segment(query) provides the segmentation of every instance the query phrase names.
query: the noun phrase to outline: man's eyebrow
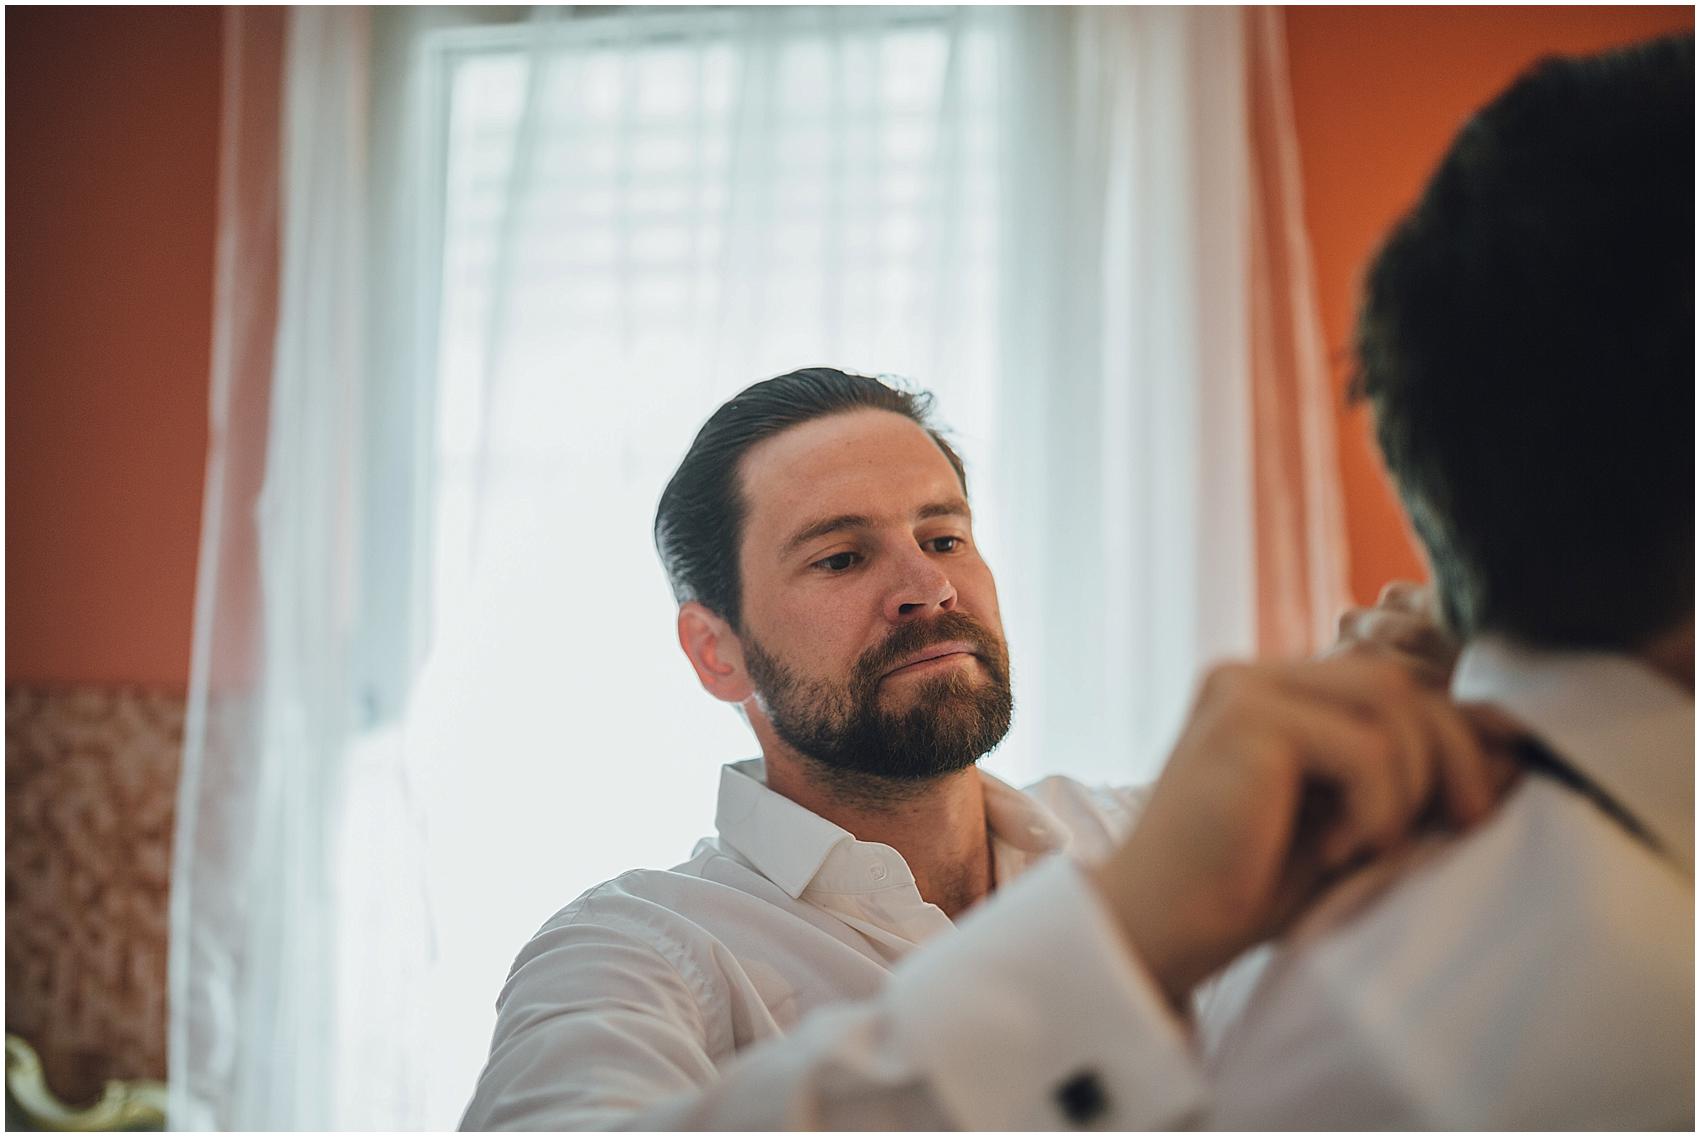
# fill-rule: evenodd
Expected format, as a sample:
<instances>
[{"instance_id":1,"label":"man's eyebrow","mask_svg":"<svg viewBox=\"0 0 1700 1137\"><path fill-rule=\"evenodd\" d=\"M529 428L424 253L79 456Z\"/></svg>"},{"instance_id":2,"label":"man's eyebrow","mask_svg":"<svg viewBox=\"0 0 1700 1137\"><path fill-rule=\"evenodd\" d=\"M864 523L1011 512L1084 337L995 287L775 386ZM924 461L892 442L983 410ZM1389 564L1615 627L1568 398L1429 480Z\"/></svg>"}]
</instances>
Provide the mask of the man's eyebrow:
<instances>
[{"instance_id":1,"label":"man's eyebrow","mask_svg":"<svg viewBox=\"0 0 1700 1137\"><path fill-rule=\"evenodd\" d=\"M971 517L971 510L967 501L959 496L924 505L917 513L917 519L922 520L945 516L960 516L966 518Z\"/></svg>"},{"instance_id":2,"label":"man's eyebrow","mask_svg":"<svg viewBox=\"0 0 1700 1137\"><path fill-rule=\"evenodd\" d=\"M798 531L786 541L781 550L782 558L796 552L799 547L826 535L843 530L873 527L873 518L859 514L845 514L820 520L810 524Z\"/></svg>"},{"instance_id":3,"label":"man's eyebrow","mask_svg":"<svg viewBox=\"0 0 1700 1137\"><path fill-rule=\"evenodd\" d=\"M799 547L826 535L846 530L872 528L876 523L873 518L862 514L844 514L813 522L798 531L783 544L780 556L785 557L797 551ZM956 497L926 504L917 511L916 520L923 520L946 516L971 517L971 510L966 500Z\"/></svg>"}]
</instances>

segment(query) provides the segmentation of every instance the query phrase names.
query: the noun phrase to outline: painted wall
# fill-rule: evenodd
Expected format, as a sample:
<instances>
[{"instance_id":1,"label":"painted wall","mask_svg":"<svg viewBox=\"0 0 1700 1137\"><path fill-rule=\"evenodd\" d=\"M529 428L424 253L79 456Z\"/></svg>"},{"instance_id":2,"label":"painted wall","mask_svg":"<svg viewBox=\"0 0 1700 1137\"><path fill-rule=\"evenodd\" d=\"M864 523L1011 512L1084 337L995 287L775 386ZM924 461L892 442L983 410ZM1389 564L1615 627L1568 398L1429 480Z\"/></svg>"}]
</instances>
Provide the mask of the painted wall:
<instances>
[{"instance_id":1,"label":"painted wall","mask_svg":"<svg viewBox=\"0 0 1700 1137\"><path fill-rule=\"evenodd\" d=\"M1383 234L1414 201L1458 128L1472 112L1543 54L1587 52L1675 31L1693 32L1693 7L1348 8L1295 6L1287 10L1288 51L1306 203L1326 342L1339 363L1336 378L1341 397L1338 419L1354 591L1360 601L1373 601L1382 583L1395 578L1421 579L1427 574L1374 451L1366 409L1346 409L1343 392L1349 376L1348 349L1360 275Z\"/></svg>"},{"instance_id":2,"label":"painted wall","mask_svg":"<svg viewBox=\"0 0 1700 1137\"><path fill-rule=\"evenodd\" d=\"M206 443L222 15L217 8L10 8L6 10L6 664L8 680L129 682L176 688L186 686Z\"/></svg>"},{"instance_id":3,"label":"painted wall","mask_svg":"<svg viewBox=\"0 0 1700 1137\"><path fill-rule=\"evenodd\" d=\"M219 102L220 9L13 8L7 9L6 664L10 680L135 682L181 688L187 680L206 430ZM1693 8L1293 8L1287 14L1291 73L1325 333L1335 350L1347 345L1357 277L1379 236L1409 203L1465 115L1541 54L1590 50L1693 25ZM1340 411L1354 591L1367 600L1390 577L1421 575L1422 568L1372 452L1362 412Z\"/></svg>"}]
</instances>

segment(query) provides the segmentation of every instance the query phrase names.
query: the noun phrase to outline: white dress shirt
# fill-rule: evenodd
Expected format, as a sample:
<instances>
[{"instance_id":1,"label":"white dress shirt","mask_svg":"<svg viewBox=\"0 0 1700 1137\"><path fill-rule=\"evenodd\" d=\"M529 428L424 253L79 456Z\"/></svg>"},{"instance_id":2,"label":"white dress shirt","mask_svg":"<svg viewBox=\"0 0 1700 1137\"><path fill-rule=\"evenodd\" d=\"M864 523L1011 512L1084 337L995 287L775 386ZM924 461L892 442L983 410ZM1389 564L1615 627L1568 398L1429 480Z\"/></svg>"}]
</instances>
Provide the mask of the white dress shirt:
<instances>
[{"instance_id":1,"label":"white dress shirt","mask_svg":"<svg viewBox=\"0 0 1700 1137\"><path fill-rule=\"evenodd\" d=\"M1504 707L1628 815L1641 837L1581 793L1548 776L1528 774L1489 823L1464 837L1426 841L1403 861L1347 882L1271 953L1241 1015L1210 1044L1208 1124L1221 1128L1546 1129L1693 1129L1694 1019L1693 988L1694 703L1690 694L1626 656L1537 652L1489 637L1471 644L1454 674L1454 696Z\"/></svg>"},{"instance_id":2,"label":"white dress shirt","mask_svg":"<svg viewBox=\"0 0 1700 1137\"><path fill-rule=\"evenodd\" d=\"M595 888L554 917L522 951L500 996L492 1052L461 1126L468 1129L685 1128L997 1129L1169 1127L1196 1115L1203 1084L1188 1033L1132 958L1075 861L1105 857L1131 824L1141 793L1090 790L1064 778L1050 778L1024 794L983 773L997 892L956 924L922 898L902 857L889 846L866 842L766 788L759 758L723 769L716 837L700 842L691 860L669 871L635 870Z\"/></svg>"}]
</instances>

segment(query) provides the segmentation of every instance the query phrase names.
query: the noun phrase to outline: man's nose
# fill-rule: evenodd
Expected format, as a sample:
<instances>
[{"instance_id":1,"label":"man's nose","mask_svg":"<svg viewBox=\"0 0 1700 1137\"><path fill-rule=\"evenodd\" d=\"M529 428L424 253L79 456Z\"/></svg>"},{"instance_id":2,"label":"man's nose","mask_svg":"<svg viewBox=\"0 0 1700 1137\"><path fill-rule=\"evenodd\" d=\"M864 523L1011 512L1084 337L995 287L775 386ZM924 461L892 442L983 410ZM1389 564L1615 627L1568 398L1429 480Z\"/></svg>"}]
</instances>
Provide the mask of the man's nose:
<instances>
[{"instance_id":1,"label":"man's nose","mask_svg":"<svg viewBox=\"0 0 1700 1137\"><path fill-rule=\"evenodd\" d=\"M897 583L887 597L885 615L893 622L919 617L926 617L953 610L957 601L957 592L948 574L921 550L916 550L915 554L904 558Z\"/></svg>"}]
</instances>

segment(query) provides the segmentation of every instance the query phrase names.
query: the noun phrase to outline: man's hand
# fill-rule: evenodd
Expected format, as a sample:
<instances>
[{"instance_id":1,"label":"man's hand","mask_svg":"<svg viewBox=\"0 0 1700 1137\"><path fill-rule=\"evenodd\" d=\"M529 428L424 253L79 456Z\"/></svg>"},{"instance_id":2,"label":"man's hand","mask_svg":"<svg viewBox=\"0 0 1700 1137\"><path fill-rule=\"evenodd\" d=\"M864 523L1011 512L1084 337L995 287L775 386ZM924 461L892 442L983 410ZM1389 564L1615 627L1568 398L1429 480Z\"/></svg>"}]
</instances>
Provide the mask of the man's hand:
<instances>
[{"instance_id":1,"label":"man's hand","mask_svg":"<svg viewBox=\"0 0 1700 1137\"><path fill-rule=\"evenodd\" d=\"M1425 683L1438 689L1447 689L1460 652L1460 642L1442 626L1432 586L1396 580L1384 586L1374 607L1351 607L1340 616L1337 641L1326 654L1388 651L1405 661Z\"/></svg>"},{"instance_id":2,"label":"man's hand","mask_svg":"<svg viewBox=\"0 0 1700 1137\"><path fill-rule=\"evenodd\" d=\"M1481 741L1505 734L1507 725L1487 714L1468 713L1417 681L1408 667L1384 653L1353 653L1307 663L1222 666L1207 674L1186 728L1131 836L1094 875L1132 948L1179 1007L1194 986L1244 950L1282 930L1328 885L1353 868L1398 846L1425 824L1471 826L1489 814L1511 777L1511 764Z\"/></svg>"}]
</instances>

